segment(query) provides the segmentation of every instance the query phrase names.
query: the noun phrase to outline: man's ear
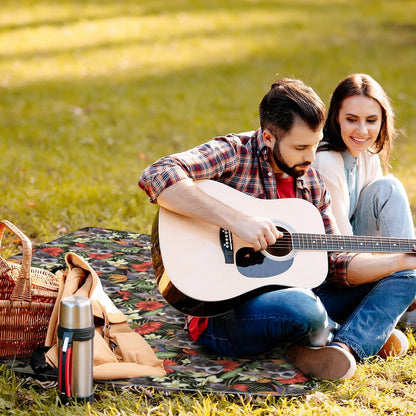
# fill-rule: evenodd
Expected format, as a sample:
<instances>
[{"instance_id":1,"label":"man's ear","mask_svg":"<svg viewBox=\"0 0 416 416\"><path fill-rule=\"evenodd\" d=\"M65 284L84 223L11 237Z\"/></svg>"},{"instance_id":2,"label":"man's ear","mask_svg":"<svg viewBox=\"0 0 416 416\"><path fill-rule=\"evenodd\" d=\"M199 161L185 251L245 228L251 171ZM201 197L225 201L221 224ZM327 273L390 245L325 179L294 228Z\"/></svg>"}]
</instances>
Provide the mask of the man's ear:
<instances>
[{"instance_id":1,"label":"man's ear","mask_svg":"<svg viewBox=\"0 0 416 416\"><path fill-rule=\"evenodd\" d=\"M276 141L276 139L272 133L267 129L265 129L262 134L263 134L263 139L267 147L268 147L271 149L273 149Z\"/></svg>"}]
</instances>

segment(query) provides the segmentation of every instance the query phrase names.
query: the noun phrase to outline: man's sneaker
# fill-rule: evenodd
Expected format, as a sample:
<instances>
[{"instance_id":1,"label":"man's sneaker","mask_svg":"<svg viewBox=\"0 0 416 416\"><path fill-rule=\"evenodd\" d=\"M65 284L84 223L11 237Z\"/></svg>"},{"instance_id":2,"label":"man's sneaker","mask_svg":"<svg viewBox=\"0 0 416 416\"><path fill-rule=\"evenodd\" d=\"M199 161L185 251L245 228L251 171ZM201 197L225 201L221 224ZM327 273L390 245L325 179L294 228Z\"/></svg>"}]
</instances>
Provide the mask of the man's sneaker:
<instances>
[{"instance_id":1,"label":"man's sneaker","mask_svg":"<svg viewBox=\"0 0 416 416\"><path fill-rule=\"evenodd\" d=\"M331 380L336 379L343 380L352 376L356 369L356 362L354 356L343 348L336 346L312 347L301 346L293 344L287 349L287 356L291 362L305 374L314 377L325 380Z\"/></svg>"},{"instance_id":2,"label":"man's sneaker","mask_svg":"<svg viewBox=\"0 0 416 416\"><path fill-rule=\"evenodd\" d=\"M382 358L393 357L398 358L403 357L406 353L409 347L409 343L407 338L405 334L398 329L394 329L392 333L386 342L377 354L379 356Z\"/></svg>"}]
</instances>

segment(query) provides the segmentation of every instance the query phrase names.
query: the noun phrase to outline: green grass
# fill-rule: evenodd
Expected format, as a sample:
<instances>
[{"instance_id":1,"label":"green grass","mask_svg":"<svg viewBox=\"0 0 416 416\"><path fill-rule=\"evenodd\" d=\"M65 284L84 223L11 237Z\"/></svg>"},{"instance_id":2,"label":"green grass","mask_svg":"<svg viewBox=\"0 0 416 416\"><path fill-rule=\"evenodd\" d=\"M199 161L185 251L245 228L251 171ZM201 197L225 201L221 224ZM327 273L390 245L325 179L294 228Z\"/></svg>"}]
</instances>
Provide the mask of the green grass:
<instances>
[{"instance_id":1,"label":"green grass","mask_svg":"<svg viewBox=\"0 0 416 416\"><path fill-rule=\"evenodd\" d=\"M148 233L155 209L136 185L143 167L162 155L186 149L221 134L258 128L257 105L277 74L300 78L315 88L327 104L336 83L351 72L367 72L381 82L393 101L398 125L403 132L394 151L393 172L406 184L412 208L416 214L416 172L414 139L416 135L416 85L413 80L416 60L416 1L302 0L160 0L124 1L106 0L16 1L4 0L0 3L0 185L2 198L0 217L14 222L37 244L86 226L94 226ZM416 414L414 374L416 355L412 354L404 360L383 362L361 366L353 379L344 383L318 383L319 394L305 399L255 399L245 403L238 399L219 396L155 395L148 397L138 392L115 393L104 389L89 410L72 410L70 414L257 414ZM22 414L69 414L55 405L56 391L42 389L18 379L3 371L0 381L0 411ZM17 248L7 238L6 253Z\"/></svg>"}]
</instances>

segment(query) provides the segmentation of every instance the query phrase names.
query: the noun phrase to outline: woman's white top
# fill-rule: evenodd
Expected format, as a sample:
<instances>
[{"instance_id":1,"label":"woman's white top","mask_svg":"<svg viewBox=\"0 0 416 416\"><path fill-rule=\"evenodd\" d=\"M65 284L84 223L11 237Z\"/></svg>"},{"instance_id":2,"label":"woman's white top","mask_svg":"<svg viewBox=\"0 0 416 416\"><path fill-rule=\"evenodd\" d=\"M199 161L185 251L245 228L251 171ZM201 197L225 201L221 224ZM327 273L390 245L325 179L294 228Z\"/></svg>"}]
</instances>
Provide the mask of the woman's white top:
<instances>
[{"instance_id":1,"label":"woman's white top","mask_svg":"<svg viewBox=\"0 0 416 416\"><path fill-rule=\"evenodd\" d=\"M350 197L350 191L348 185L345 168L343 154L340 152L330 150L317 152L313 165L319 172L323 178L325 184L330 193L332 201L332 210L341 234L346 235L353 235L353 231L349 220L350 214L354 212L361 190L370 183L383 177L383 174L379 157L366 151L360 154L356 159L355 185L357 198L353 198L355 206L351 206Z\"/></svg>"}]
</instances>

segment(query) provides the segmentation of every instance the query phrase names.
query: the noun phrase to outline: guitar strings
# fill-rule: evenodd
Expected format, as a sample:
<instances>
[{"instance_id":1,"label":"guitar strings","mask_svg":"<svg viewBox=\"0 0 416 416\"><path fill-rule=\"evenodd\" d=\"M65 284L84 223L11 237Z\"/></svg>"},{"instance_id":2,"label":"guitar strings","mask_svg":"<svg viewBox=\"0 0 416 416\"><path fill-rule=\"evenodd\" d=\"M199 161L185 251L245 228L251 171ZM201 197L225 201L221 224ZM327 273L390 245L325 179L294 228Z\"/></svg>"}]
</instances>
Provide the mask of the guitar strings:
<instances>
[{"instance_id":1,"label":"guitar strings","mask_svg":"<svg viewBox=\"0 0 416 416\"><path fill-rule=\"evenodd\" d=\"M283 237L277 239L275 243L267 246L271 248L293 248L295 239L297 244L302 245L309 243L315 247L318 245L324 249L333 245L337 248L344 249L343 245L357 249L378 249L391 250L404 249L414 253L416 246L416 240L411 239L386 237L358 236L346 236L319 234L292 234L284 233Z\"/></svg>"}]
</instances>

